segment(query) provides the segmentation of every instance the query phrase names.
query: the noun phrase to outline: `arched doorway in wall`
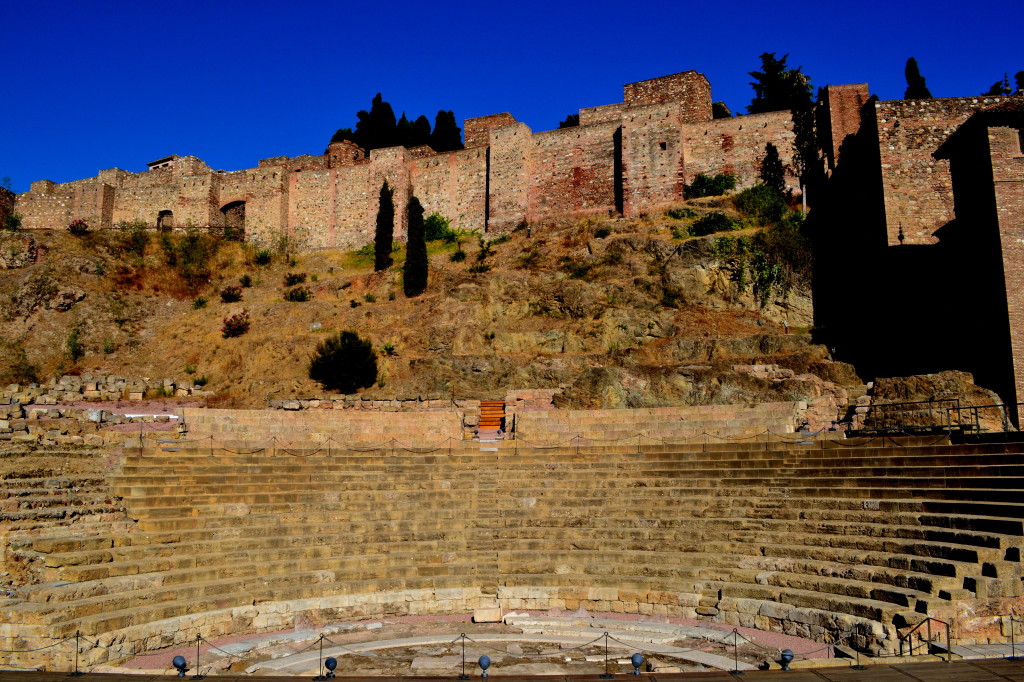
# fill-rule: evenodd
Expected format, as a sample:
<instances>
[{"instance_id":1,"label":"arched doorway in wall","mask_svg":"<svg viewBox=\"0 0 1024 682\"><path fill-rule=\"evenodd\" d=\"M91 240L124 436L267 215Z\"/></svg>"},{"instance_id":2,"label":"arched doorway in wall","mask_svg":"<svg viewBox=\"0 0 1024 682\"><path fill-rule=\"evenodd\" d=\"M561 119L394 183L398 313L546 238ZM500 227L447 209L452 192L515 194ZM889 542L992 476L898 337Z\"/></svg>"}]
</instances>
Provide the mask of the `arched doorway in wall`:
<instances>
[{"instance_id":1,"label":"arched doorway in wall","mask_svg":"<svg viewBox=\"0 0 1024 682\"><path fill-rule=\"evenodd\" d=\"M162 230L171 230L174 226L174 221L173 212L170 210L161 210L158 214L156 225L157 229Z\"/></svg>"},{"instance_id":2,"label":"arched doorway in wall","mask_svg":"<svg viewBox=\"0 0 1024 682\"><path fill-rule=\"evenodd\" d=\"M237 231L244 234L245 228L245 201L233 201L223 206L220 210L224 217L223 224L226 230Z\"/></svg>"}]
</instances>

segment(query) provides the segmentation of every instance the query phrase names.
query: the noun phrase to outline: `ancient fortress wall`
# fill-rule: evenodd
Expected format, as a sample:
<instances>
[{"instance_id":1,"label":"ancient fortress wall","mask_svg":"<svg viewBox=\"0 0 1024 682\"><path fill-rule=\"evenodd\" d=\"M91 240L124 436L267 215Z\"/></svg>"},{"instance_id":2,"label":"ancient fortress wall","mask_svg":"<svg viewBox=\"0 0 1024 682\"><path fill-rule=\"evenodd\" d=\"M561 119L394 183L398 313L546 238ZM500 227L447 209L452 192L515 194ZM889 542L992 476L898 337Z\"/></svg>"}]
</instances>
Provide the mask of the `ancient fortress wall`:
<instances>
[{"instance_id":1,"label":"ancient fortress wall","mask_svg":"<svg viewBox=\"0 0 1024 682\"><path fill-rule=\"evenodd\" d=\"M918 100L877 101L875 107L885 208L886 229L889 245L936 243L935 231L953 219L953 190L948 161L934 158L932 153L979 108L999 102L1001 98L979 97Z\"/></svg>"},{"instance_id":2,"label":"ancient fortress wall","mask_svg":"<svg viewBox=\"0 0 1024 682\"><path fill-rule=\"evenodd\" d=\"M27 229L64 229L73 219L82 218L95 227L110 227L125 221L140 221L154 227L244 227L249 239L266 242L282 234L297 236L313 247L359 247L372 240L381 184L386 180L396 192L396 237L404 238L404 207L413 193L421 200L427 213L439 212L463 229L491 232L512 229L523 222L559 215L634 215L657 210L682 200L684 185L697 173L736 172L745 186L757 179L766 141L773 141L788 164L793 130L787 112L712 122L710 85L702 74L691 71L625 85L623 102L580 110L581 126L535 133L506 112L465 121L466 150L438 154L428 147L376 149L368 155L350 142L332 143L324 154L263 159L256 168L230 172L213 170L196 157L166 157L139 174L110 168L93 178L60 184L40 180L16 200Z\"/></svg>"}]
</instances>

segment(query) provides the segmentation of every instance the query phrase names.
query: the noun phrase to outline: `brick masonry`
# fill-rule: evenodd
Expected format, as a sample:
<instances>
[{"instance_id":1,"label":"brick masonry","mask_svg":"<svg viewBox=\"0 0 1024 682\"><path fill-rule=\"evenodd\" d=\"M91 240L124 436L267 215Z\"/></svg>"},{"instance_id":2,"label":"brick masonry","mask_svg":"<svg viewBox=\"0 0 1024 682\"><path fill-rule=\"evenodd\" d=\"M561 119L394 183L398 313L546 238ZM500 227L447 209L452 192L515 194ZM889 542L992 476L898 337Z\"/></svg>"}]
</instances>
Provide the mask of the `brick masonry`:
<instances>
[{"instance_id":1,"label":"brick masonry","mask_svg":"<svg viewBox=\"0 0 1024 682\"><path fill-rule=\"evenodd\" d=\"M323 154L262 159L255 168L229 172L213 170L197 157L171 156L151 164L151 169L137 174L109 168L96 177L60 184L42 180L17 199L17 210L25 216L26 229L63 229L74 219L83 218L94 227L111 227L127 220L172 227L227 227L232 220L242 220L248 239L265 242L283 234L299 238L311 247L359 247L371 240L380 186L386 179L396 191L397 237L404 237L403 208L411 193L419 197L427 212L440 212L462 228L488 232L512 229L523 222L559 215L642 214L681 201L685 184L698 172L734 171L745 186L756 181L766 140L774 141L787 161L791 156L792 127L785 112L724 122L711 120L711 88L704 75L691 71L624 85L624 102L580 110L581 126L535 133L506 112L464 121L466 150L438 154L428 147L380 149L367 154L351 142L333 142ZM687 168L687 153L694 155L692 173Z\"/></svg>"}]
</instances>

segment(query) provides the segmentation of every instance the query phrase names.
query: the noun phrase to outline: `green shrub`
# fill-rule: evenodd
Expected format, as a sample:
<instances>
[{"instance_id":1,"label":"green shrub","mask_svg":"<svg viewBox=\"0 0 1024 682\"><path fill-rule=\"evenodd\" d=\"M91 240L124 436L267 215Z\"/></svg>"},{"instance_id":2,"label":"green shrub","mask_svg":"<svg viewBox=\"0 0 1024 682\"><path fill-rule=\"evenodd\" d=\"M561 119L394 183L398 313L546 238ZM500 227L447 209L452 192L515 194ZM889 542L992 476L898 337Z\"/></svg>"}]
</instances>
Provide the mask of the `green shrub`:
<instances>
[{"instance_id":1,"label":"green shrub","mask_svg":"<svg viewBox=\"0 0 1024 682\"><path fill-rule=\"evenodd\" d=\"M177 267L180 277L186 282L188 286L194 289L207 282L211 273L211 262L219 247L219 241L215 238L196 230L189 230L177 240L176 248L177 256Z\"/></svg>"},{"instance_id":2,"label":"green shrub","mask_svg":"<svg viewBox=\"0 0 1024 682\"><path fill-rule=\"evenodd\" d=\"M103 342L102 350L103 348L103 353L108 355L113 353L115 350L115 345L112 340L106 338Z\"/></svg>"},{"instance_id":3,"label":"green shrub","mask_svg":"<svg viewBox=\"0 0 1024 682\"><path fill-rule=\"evenodd\" d=\"M146 228L146 222L139 220L134 221L123 221L118 223L117 244L122 253L134 255L139 258L144 257L146 248L148 245L150 236Z\"/></svg>"},{"instance_id":4,"label":"green shrub","mask_svg":"<svg viewBox=\"0 0 1024 682\"><path fill-rule=\"evenodd\" d=\"M70 331L66 339L65 345L68 357L72 363L77 363L85 354L85 347L81 340L81 327L77 324Z\"/></svg>"},{"instance_id":5,"label":"green shrub","mask_svg":"<svg viewBox=\"0 0 1024 682\"><path fill-rule=\"evenodd\" d=\"M425 240L429 242L443 240L448 241L457 234L450 226L450 221L440 214L435 212L424 219L424 228Z\"/></svg>"},{"instance_id":6,"label":"green shrub","mask_svg":"<svg viewBox=\"0 0 1024 682\"><path fill-rule=\"evenodd\" d=\"M350 307L354 309L358 307L362 304L360 302L354 299L350 299Z\"/></svg>"},{"instance_id":7,"label":"green shrub","mask_svg":"<svg viewBox=\"0 0 1024 682\"><path fill-rule=\"evenodd\" d=\"M364 298L365 302L369 303L373 303L376 302L376 298L374 294L370 293L365 293Z\"/></svg>"},{"instance_id":8,"label":"green shrub","mask_svg":"<svg viewBox=\"0 0 1024 682\"><path fill-rule=\"evenodd\" d=\"M291 302L305 302L311 299L311 293L309 289L301 286L298 286L287 290L284 294L284 300Z\"/></svg>"},{"instance_id":9,"label":"green shrub","mask_svg":"<svg viewBox=\"0 0 1024 682\"><path fill-rule=\"evenodd\" d=\"M4 384L13 383L24 384L39 383L39 367L29 362L23 343L17 341L11 342L0 339L0 383Z\"/></svg>"},{"instance_id":10,"label":"green shrub","mask_svg":"<svg viewBox=\"0 0 1024 682\"><path fill-rule=\"evenodd\" d=\"M229 286L222 288L219 295L222 302L227 303L239 302L242 298L241 288L236 286Z\"/></svg>"},{"instance_id":11,"label":"green shrub","mask_svg":"<svg viewBox=\"0 0 1024 682\"><path fill-rule=\"evenodd\" d=\"M205 374L193 380L193 386L203 387L207 385L209 380Z\"/></svg>"},{"instance_id":12,"label":"green shrub","mask_svg":"<svg viewBox=\"0 0 1024 682\"><path fill-rule=\"evenodd\" d=\"M12 231L19 231L22 226L23 219L21 215L15 212L11 212L5 216L3 225L1 226L3 230Z\"/></svg>"},{"instance_id":13,"label":"green shrub","mask_svg":"<svg viewBox=\"0 0 1024 682\"><path fill-rule=\"evenodd\" d=\"M599 239L603 239L607 237L611 234L611 230L607 227L600 227L595 230L594 236Z\"/></svg>"},{"instance_id":14,"label":"green shrub","mask_svg":"<svg viewBox=\"0 0 1024 682\"><path fill-rule=\"evenodd\" d=\"M206 307L208 300L202 296L198 296L193 299L192 308L198 310Z\"/></svg>"},{"instance_id":15,"label":"green shrub","mask_svg":"<svg viewBox=\"0 0 1024 682\"><path fill-rule=\"evenodd\" d=\"M734 202L737 209L743 215L752 218L759 226L777 222L782 218L786 211L786 203L782 196L771 187L760 183L743 191L736 195Z\"/></svg>"},{"instance_id":16,"label":"green shrub","mask_svg":"<svg viewBox=\"0 0 1024 682\"><path fill-rule=\"evenodd\" d=\"M490 240L489 244L493 246L498 245L509 242L511 240L511 236L508 234L503 234L491 240Z\"/></svg>"},{"instance_id":17,"label":"green shrub","mask_svg":"<svg viewBox=\"0 0 1024 682\"><path fill-rule=\"evenodd\" d=\"M372 386L377 380L377 357L369 340L361 339L354 331L344 331L319 343L310 358L308 369L308 376L322 385L325 389L345 393L353 393L362 388Z\"/></svg>"},{"instance_id":18,"label":"green shrub","mask_svg":"<svg viewBox=\"0 0 1024 682\"><path fill-rule=\"evenodd\" d=\"M736 176L730 173L721 173L711 176L701 173L696 176L691 184L684 185L685 195L687 199L722 195L736 187Z\"/></svg>"},{"instance_id":19,"label":"green shrub","mask_svg":"<svg viewBox=\"0 0 1024 682\"><path fill-rule=\"evenodd\" d=\"M253 258L253 264L260 266L266 266L270 264L272 259L272 254L270 250L266 249L262 249L257 251Z\"/></svg>"},{"instance_id":20,"label":"green shrub","mask_svg":"<svg viewBox=\"0 0 1024 682\"><path fill-rule=\"evenodd\" d=\"M241 312L224 318L221 331L224 338L228 338L240 336L244 334L249 330L250 322L248 311L244 310Z\"/></svg>"},{"instance_id":21,"label":"green shrub","mask_svg":"<svg viewBox=\"0 0 1024 682\"><path fill-rule=\"evenodd\" d=\"M487 272L491 269L490 265L482 263L475 263L468 268L468 272L475 274L478 274Z\"/></svg>"},{"instance_id":22,"label":"green shrub","mask_svg":"<svg viewBox=\"0 0 1024 682\"><path fill-rule=\"evenodd\" d=\"M252 285L252 279L250 275L246 274L239 279L240 287L246 288L250 288Z\"/></svg>"},{"instance_id":23,"label":"green shrub","mask_svg":"<svg viewBox=\"0 0 1024 682\"><path fill-rule=\"evenodd\" d=\"M686 226L676 225L671 225L670 229L673 239L684 239L690 236L690 231Z\"/></svg>"},{"instance_id":24,"label":"green shrub","mask_svg":"<svg viewBox=\"0 0 1024 682\"><path fill-rule=\"evenodd\" d=\"M666 215L671 218L677 220L697 218L699 214L693 209L686 207L678 208L673 208L666 211Z\"/></svg>"},{"instance_id":25,"label":"green shrub","mask_svg":"<svg viewBox=\"0 0 1024 682\"><path fill-rule=\"evenodd\" d=\"M284 277L284 286L292 286L304 283L307 277L306 273L293 273L289 272Z\"/></svg>"},{"instance_id":26,"label":"green shrub","mask_svg":"<svg viewBox=\"0 0 1024 682\"><path fill-rule=\"evenodd\" d=\"M184 368L185 373L191 375L195 373L196 371L196 366L193 364L186 364Z\"/></svg>"},{"instance_id":27,"label":"green shrub","mask_svg":"<svg viewBox=\"0 0 1024 682\"><path fill-rule=\"evenodd\" d=\"M396 346L392 343L385 343L380 350L381 354L391 357L397 355Z\"/></svg>"},{"instance_id":28,"label":"green shrub","mask_svg":"<svg viewBox=\"0 0 1024 682\"><path fill-rule=\"evenodd\" d=\"M696 221L689 226L689 233L694 236L703 236L717 232L726 231L737 229L741 226L738 222L721 212L711 212Z\"/></svg>"},{"instance_id":29,"label":"green shrub","mask_svg":"<svg viewBox=\"0 0 1024 682\"><path fill-rule=\"evenodd\" d=\"M454 252L450 254L450 260L453 262L461 262L465 261L467 255L465 251L460 248Z\"/></svg>"},{"instance_id":30,"label":"green shrub","mask_svg":"<svg viewBox=\"0 0 1024 682\"><path fill-rule=\"evenodd\" d=\"M89 224L83 219L79 218L72 221L68 226L68 231L75 236L82 236L89 232Z\"/></svg>"}]
</instances>

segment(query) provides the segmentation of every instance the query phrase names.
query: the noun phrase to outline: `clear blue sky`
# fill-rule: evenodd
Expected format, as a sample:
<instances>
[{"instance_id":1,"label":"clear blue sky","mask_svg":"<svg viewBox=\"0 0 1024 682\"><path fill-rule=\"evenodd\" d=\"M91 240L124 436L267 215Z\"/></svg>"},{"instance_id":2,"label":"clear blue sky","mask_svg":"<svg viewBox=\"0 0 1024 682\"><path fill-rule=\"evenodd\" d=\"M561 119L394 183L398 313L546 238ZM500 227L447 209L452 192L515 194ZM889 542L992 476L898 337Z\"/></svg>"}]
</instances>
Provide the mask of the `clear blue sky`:
<instances>
[{"instance_id":1,"label":"clear blue sky","mask_svg":"<svg viewBox=\"0 0 1024 682\"><path fill-rule=\"evenodd\" d=\"M977 95L1007 72L1024 71L1024 2L1016 0L964 3L947 1L867 2L632 1L412 2L213 1L135 2L26 2L6 2L0 12L0 177L9 176L14 191L26 191L30 182L43 178L61 182L93 176L102 168L144 171L146 162L169 154L196 155L218 170L253 167L261 157L321 153L336 128L350 126L379 90L399 113L434 115L440 108L454 110L457 119L508 111L535 130L548 130L578 108L622 101L622 84L695 68L711 79L714 97L741 113L752 95L747 72L757 69L761 52L789 53L789 65L802 67L814 86L865 81L884 100L903 96L905 59L916 57L934 97Z\"/></svg>"}]
</instances>

